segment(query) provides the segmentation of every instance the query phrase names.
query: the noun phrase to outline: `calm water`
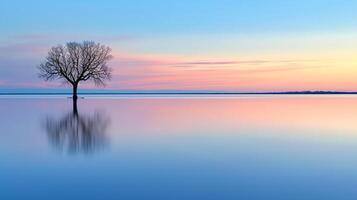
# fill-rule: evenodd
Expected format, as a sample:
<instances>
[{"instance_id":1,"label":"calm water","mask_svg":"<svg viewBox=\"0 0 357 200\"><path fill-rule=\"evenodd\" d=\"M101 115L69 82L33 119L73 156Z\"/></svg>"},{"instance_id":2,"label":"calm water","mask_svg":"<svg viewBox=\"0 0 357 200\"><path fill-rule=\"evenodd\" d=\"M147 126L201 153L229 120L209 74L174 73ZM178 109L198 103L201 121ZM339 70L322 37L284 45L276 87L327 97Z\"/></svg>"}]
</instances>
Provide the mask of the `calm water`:
<instances>
[{"instance_id":1,"label":"calm water","mask_svg":"<svg viewBox=\"0 0 357 200\"><path fill-rule=\"evenodd\" d=\"M0 97L0 199L198 199L357 199L357 96L203 96L199 97L181 96L166 97L132 96L130 97L90 97L78 100L78 112L74 112L71 100L64 97Z\"/></svg>"}]
</instances>

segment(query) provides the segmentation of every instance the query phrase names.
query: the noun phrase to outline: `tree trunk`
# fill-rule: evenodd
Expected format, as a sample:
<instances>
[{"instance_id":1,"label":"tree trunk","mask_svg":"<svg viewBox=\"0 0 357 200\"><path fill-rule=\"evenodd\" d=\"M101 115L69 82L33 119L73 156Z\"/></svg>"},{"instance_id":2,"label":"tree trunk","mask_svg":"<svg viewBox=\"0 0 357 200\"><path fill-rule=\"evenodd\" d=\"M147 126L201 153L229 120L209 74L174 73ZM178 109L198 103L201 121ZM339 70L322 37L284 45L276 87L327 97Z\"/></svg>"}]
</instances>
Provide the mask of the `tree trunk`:
<instances>
[{"instance_id":1,"label":"tree trunk","mask_svg":"<svg viewBox=\"0 0 357 200\"><path fill-rule=\"evenodd\" d=\"M77 92L78 84L74 83L76 84L73 84L73 100L77 100L78 96L77 97Z\"/></svg>"}]
</instances>

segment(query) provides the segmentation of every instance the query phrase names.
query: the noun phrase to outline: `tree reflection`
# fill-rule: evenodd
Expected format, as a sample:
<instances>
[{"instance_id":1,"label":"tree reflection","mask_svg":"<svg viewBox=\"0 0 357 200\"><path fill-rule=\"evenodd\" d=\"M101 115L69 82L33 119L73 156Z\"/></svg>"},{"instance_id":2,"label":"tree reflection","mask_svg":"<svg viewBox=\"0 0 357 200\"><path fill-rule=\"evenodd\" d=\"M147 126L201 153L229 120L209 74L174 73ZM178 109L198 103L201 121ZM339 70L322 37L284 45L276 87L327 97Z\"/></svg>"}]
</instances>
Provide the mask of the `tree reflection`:
<instances>
[{"instance_id":1,"label":"tree reflection","mask_svg":"<svg viewBox=\"0 0 357 200\"><path fill-rule=\"evenodd\" d=\"M51 117L47 117L44 125L47 133L48 139L51 145L57 149L61 151L67 151L70 153L85 153L87 154L92 153L108 144L106 133L109 123L109 118L102 113L96 112L93 114L89 114L79 113L77 107L77 102L75 99L73 102L73 110L62 117L58 119Z\"/></svg>"}]
</instances>

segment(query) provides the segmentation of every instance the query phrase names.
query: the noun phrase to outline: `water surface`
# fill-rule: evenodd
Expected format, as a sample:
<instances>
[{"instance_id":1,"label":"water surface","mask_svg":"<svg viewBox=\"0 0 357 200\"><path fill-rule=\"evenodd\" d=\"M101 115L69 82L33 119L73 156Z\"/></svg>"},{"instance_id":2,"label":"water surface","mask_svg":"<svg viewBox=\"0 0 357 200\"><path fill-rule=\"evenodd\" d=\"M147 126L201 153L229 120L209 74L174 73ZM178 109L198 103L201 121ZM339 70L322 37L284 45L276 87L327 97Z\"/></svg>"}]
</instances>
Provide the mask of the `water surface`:
<instances>
[{"instance_id":1,"label":"water surface","mask_svg":"<svg viewBox=\"0 0 357 200\"><path fill-rule=\"evenodd\" d=\"M330 95L312 96L297 95L287 96L163 96L139 96L88 96L84 99L78 99L77 112L73 107L72 100L61 96L12 96L0 97L0 199L256 199L355 199L357 193L357 96Z\"/></svg>"}]
</instances>

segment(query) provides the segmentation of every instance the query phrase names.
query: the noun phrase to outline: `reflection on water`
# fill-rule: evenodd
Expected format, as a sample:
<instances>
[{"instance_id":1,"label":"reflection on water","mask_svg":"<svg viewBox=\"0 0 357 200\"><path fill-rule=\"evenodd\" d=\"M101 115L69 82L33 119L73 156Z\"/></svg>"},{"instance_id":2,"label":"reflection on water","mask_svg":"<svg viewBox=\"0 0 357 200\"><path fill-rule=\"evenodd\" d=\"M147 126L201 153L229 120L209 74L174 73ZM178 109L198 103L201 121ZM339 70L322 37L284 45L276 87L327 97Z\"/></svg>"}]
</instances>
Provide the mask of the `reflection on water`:
<instances>
[{"instance_id":1,"label":"reflection on water","mask_svg":"<svg viewBox=\"0 0 357 200\"><path fill-rule=\"evenodd\" d=\"M326 95L322 96L279 96L273 96L185 97L180 96L167 98L155 97L90 97L79 99L78 110L71 100L64 97L50 98L46 97L26 98L20 97L0 98L0 199L174 199L247 199L251 200L282 199L324 199L353 200L357 195L357 96ZM110 144L110 151L99 151ZM53 152L53 148L64 153Z\"/></svg>"},{"instance_id":2,"label":"reflection on water","mask_svg":"<svg viewBox=\"0 0 357 200\"><path fill-rule=\"evenodd\" d=\"M73 108L72 112L70 112L57 119L53 117L46 117L44 127L47 133L48 139L51 145L57 149L61 151L66 151L70 153L92 153L108 144L106 133L109 123L109 118L104 115L103 113L97 112L93 114L79 113L77 107L77 103L75 100L73 103Z\"/></svg>"}]
</instances>

